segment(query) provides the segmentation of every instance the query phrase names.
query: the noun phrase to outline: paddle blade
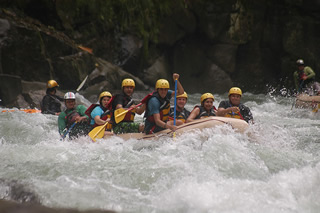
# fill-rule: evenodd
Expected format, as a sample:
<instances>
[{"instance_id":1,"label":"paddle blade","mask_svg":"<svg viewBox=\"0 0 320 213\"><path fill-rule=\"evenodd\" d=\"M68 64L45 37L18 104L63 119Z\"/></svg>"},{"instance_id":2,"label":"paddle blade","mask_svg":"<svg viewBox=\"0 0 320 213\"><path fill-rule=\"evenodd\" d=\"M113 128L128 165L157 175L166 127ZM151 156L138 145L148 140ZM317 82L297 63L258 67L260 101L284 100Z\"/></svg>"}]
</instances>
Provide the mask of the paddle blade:
<instances>
[{"instance_id":1,"label":"paddle blade","mask_svg":"<svg viewBox=\"0 0 320 213\"><path fill-rule=\"evenodd\" d=\"M129 110L125 110L124 108L120 108L114 111L115 122L118 123L122 121L125 117L125 116L128 111Z\"/></svg>"},{"instance_id":2,"label":"paddle blade","mask_svg":"<svg viewBox=\"0 0 320 213\"><path fill-rule=\"evenodd\" d=\"M95 127L94 129L90 131L88 135L89 135L89 136L94 142L98 139L104 138L103 137L105 132L105 128L107 124L107 123L105 124L104 125Z\"/></svg>"},{"instance_id":3,"label":"paddle blade","mask_svg":"<svg viewBox=\"0 0 320 213\"><path fill-rule=\"evenodd\" d=\"M91 54L93 54L93 50L91 48L85 47L81 45L78 45L78 46L80 49L85 51Z\"/></svg>"},{"instance_id":4,"label":"paddle blade","mask_svg":"<svg viewBox=\"0 0 320 213\"><path fill-rule=\"evenodd\" d=\"M317 112L318 112L319 107L320 109L320 104L317 104L315 108L313 108L312 112L316 113Z\"/></svg>"},{"instance_id":5,"label":"paddle blade","mask_svg":"<svg viewBox=\"0 0 320 213\"><path fill-rule=\"evenodd\" d=\"M76 90L76 92L79 92L81 88L82 88L86 81L88 77L88 74L83 81L81 83Z\"/></svg>"}]
</instances>

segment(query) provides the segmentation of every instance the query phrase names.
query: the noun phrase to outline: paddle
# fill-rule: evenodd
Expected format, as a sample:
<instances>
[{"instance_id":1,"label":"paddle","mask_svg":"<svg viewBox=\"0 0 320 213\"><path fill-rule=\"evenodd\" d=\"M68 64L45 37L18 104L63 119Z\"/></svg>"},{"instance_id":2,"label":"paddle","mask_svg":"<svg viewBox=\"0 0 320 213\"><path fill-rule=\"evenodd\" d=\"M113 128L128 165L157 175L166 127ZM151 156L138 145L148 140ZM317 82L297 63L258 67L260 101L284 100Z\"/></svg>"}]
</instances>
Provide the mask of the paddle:
<instances>
[{"instance_id":1,"label":"paddle","mask_svg":"<svg viewBox=\"0 0 320 213\"><path fill-rule=\"evenodd\" d=\"M88 77L88 74L83 81L81 83L76 90L76 92L79 92L81 88L82 88L86 81Z\"/></svg>"},{"instance_id":2,"label":"paddle","mask_svg":"<svg viewBox=\"0 0 320 213\"><path fill-rule=\"evenodd\" d=\"M60 141L64 140L65 138L76 124L77 122L76 120L71 126L61 137Z\"/></svg>"},{"instance_id":3,"label":"paddle","mask_svg":"<svg viewBox=\"0 0 320 213\"><path fill-rule=\"evenodd\" d=\"M105 132L105 128L108 123L107 121L106 123L100 126L95 127L94 129L90 131L88 135L89 135L91 139L95 142L97 138L98 139L104 138L103 137Z\"/></svg>"},{"instance_id":4,"label":"paddle","mask_svg":"<svg viewBox=\"0 0 320 213\"><path fill-rule=\"evenodd\" d=\"M176 126L176 105L177 99L176 101L177 97L176 99L177 95L177 79L175 79L175 87L174 102L174 126ZM173 138L177 137L176 136L176 132L174 130L173 134Z\"/></svg>"},{"instance_id":5,"label":"paddle","mask_svg":"<svg viewBox=\"0 0 320 213\"><path fill-rule=\"evenodd\" d=\"M311 111L315 113L318 112L319 107L320 109L320 104L316 104L318 105Z\"/></svg>"},{"instance_id":6,"label":"paddle","mask_svg":"<svg viewBox=\"0 0 320 213\"><path fill-rule=\"evenodd\" d=\"M300 84L298 90L298 94L302 89L302 88L304 81L302 80ZM297 99L297 98L295 98L291 108L291 111L296 103Z\"/></svg>"},{"instance_id":7,"label":"paddle","mask_svg":"<svg viewBox=\"0 0 320 213\"><path fill-rule=\"evenodd\" d=\"M149 94L137 105L126 110L125 110L122 108L119 109L114 111L115 117L115 121L118 123L124 119L126 113L133 109L138 107L146 102L151 96L151 94ZM92 130L88 134L93 141L96 141L96 139L99 139L103 137L104 136L105 128L108 123L107 121L104 125L96 127Z\"/></svg>"},{"instance_id":8,"label":"paddle","mask_svg":"<svg viewBox=\"0 0 320 213\"><path fill-rule=\"evenodd\" d=\"M85 47L81 45L78 45L78 49L79 47L80 49L85 51L91 54L93 54L93 50L91 48Z\"/></svg>"},{"instance_id":9,"label":"paddle","mask_svg":"<svg viewBox=\"0 0 320 213\"><path fill-rule=\"evenodd\" d=\"M143 102L139 103L139 104L129 108L126 111L124 108L120 108L114 111L115 122L118 123L122 121L125 117L126 113L138 107L144 103Z\"/></svg>"},{"instance_id":10,"label":"paddle","mask_svg":"<svg viewBox=\"0 0 320 213\"><path fill-rule=\"evenodd\" d=\"M311 104L312 108L312 112L316 113L317 111L318 113L318 109L320 108L320 103L317 103L314 99L312 102L312 106Z\"/></svg>"}]
</instances>

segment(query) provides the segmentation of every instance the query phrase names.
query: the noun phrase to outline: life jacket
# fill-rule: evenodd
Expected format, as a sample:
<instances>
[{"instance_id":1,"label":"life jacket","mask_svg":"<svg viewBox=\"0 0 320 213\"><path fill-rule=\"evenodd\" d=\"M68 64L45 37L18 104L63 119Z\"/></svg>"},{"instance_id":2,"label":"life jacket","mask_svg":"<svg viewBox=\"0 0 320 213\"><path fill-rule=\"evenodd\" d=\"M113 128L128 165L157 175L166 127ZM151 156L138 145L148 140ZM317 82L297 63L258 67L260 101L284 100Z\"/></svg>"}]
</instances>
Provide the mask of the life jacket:
<instances>
[{"instance_id":1,"label":"life jacket","mask_svg":"<svg viewBox=\"0 0 320 213\"><path fill-rule=\"evenodd\" d=\"M244 120L243 116L241 115L240 111L236 113L234 112L230 112L226 113L224 117L228 117L240 119ZM239 104L238 108L239 107L240 110L241 104ZM233 107L231 105L230 103L230 107Z\"/></svg>"},{"instance_id":2,"label":"life jacket","mask_svg":"<svg viewBox=\"0 0 320 213\"><path fill-rule=\"evenodd\" d=\"M190 114L190 112L184 108L183 111L179 112L181 111L176 111L176 118L177 120L181 120L184 124L185 122L189 116ZM172 107L170 110L169 120L174 120L174 111Z\"/></svg>"},{"instance_id":3,"label":"life jacket","mask_svg":"<svg viewBox=\"0 0 320 213\"><path fill-rule=\"evenodd\" d=\"M160 114L160 120L167 122L169 118L170 108L170 99L166 98L168 97L163 98L162 99L157 91L154 91L147 96L146 103L146 108L148 109L148 104L150 99L154 97L156 97L160 103L160 110L159 108ZM149 111L147 109L144 116L147 121L151 123L151 125L150 129L147 133L147 134L151 134L155 128L156 126L156 124L153 115L149 115L148 112Z\"/></svg>"},{"instance_id":4,"label":"life jacket","mask_svg":"<svg viewBox=\"0 0 320 213\"><path fill-rule=\"evenodd\" d=\"M300 89L305 88L309 83L314 81L314 78L310 78L310 79L303 80L303 77L307 76L304 71L300 71L302 72L298 72L298 76L299 80Z\"/></svg>"},{"instance_id":5,"label":"life jacket","mask_svg":"<svg viewBox=\"0 0 320 213\"><path fill-rule=\"evenodd\" d=\"M49 94L46 94L43 99L41 100L40 104L40 108L42 112L43 113L47 114L51 112L57 113L55 112L61 112L61 103L58 96ZM46 100L46 103L44 103L44 100ZM50 97L49 99L45 97Z\"/></svg>"},{"instance_id":6,"label":"life jacket","mask_svg":"<svg viewBox=\"0 0 320 213\"><path fill-rule=\"evenodd\" d=\"M111 117L113 122L115 122L114 116L114 112L116 109L116 107L114 103L114 100L120 96L123 100L122 99L122 104L123 108L129 108L132 104L133 106L134 102L132 98L126 95L122 94L118 94L114 96L110 99L110 100L107 105L107 110L108 108L111 112ZM132 110L127 112L124 118L121 122L133 122L134 120L135 114Z\"/></svg>"},{"instance_id":7,"label":"life jacket","mask_svg":"<svg viewBox=\"0 0 320 213\"><path fill-rule=\"evenodd\" d=\"M99 106L100 107L102 107L98 104L91 104L85 112L85 113L89 118L89 120L93 119L95 119L91 117L91 114L94 109ZM100 119L104 120L108 120L106 119L111 118L111 111L106 108L102 108L103 111L104 109L104 113L100 116ZM106 130L111 130L112 128L112 121L109 121L107 125L106 126ZM100 126L99 125L95 123L93 126L93 128L98 127L96 126Z\"/></svg>"},{"instance_id":8,"label":"life jacket","mask_svg":"<svg viewBox=\"0 0 320 213\"><path fill-rule=\"evenodd\" d=\"M97 106L101 106L98 104L91 104L87 109L85 112L85 113L89 118L90 120L91 118L91 113Z\"/></svg>"},{"instance_id":9,"label":"life jacket","mask_svg":"<svg viewBox=\"0 0 320 213\"><path fill-rule=\"evenodd\" d=\"M74 108L74 110L68 113L65 110L66 116L65 115L66 123L66 128L69 129L74 122L75 122L77 117L80 117L80 115Z\"/></svg>"},{"instance_id":10,"label":"life jacket","mask_svg":"<svg viewBox=\"0 0 320 213\"><path fill-rule=\"evenodd\" d=\"M209 113L207 112L203 106L198 105L194 107L194 109L198 107L200 110L199 114L197 115L195 119L205 118L208 117L212 116L216 116L214 109L215 111L216 109L214 105L210 110Z\"/></svg>"}]
</instances>

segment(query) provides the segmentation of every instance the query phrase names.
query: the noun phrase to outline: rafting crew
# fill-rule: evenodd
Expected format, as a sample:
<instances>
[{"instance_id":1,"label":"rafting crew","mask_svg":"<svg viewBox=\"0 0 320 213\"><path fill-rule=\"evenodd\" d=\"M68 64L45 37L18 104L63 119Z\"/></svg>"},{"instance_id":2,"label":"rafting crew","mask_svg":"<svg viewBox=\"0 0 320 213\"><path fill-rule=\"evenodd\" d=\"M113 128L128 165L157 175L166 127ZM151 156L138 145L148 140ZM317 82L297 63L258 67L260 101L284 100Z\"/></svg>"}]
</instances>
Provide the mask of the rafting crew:
<instances>
[{"instance_id":1,"label":"rafting crew","mask_svg":"<svg viewBox=\"0 0 320 213\"><path fill-rule=\"evenodd\" d=\"M63 98L56 95L57 89L59 87L58 83L54 80L49 80L47 83L46 87L47 87L46 91L46 95L43 98L40 104L41 112L41 113L46 114L59 115L61 111L61 103L64 99Z\"/></svg>"},{"instance_id":2,"label":"rafting crew","mask_svg":"<svg viewBox=\"0 0 320 213\"><path fill-rule=\"evenodd\" d=\"M84 112L88 109L83 105L77 105L76 107L76 98L74 93L72 92L67 92L64 96L65 106L66 104L66 110L60 113L58 119L58 124L59 132L61 136L65 137L67 132L69 134L69 138L73 139L79 136L82 136L87 135L92 128L90 125L88 119L90 118Z\"/></svg>"},{"instance_id":3,"label":"rafting crew","mask_svg":"<svg viewBox=\"0 0 320 213\"><path fill-rule=\"evenodd\" d=\"M144 116L145 120L145 133L150 134L158 132L162 130L167 129L176 130L177 127L173 125L174 121L169 121L170 105L170 99L176 95L174 91L170 90L169 82L165 79L158 79L155 86L156 91L151 94L146 103L146 111ZM173 81L177 80L177 95L181 95L185 92L179 80L179 74L175 73L173 75Z\"/></svg>"},{"instance_id":4,"label":"rafting crew","mask_svg":"<svg viewBox=\"0 0 320 213\"><path fill-rule=\"evenodd\" d=\"M185 106L187 102L188 96L186 92L185 92L181 95L177 95L176 98L176 125L178 126L186 122L186 121L190 114L190 111L185 108ZM172 107L170 108L169 119L170 121L174 120L174 107Z\"/></svg>"},{"instance_id":5,"label":"rafting crew","mask_svg":"<svg viewBox=\"0 0 320 213\"><path fill-rule=\"evenodd\" d=\"M221 101L218 107L217 116L236 118L244 120L248 123L253 123L253 117L251 112L249 108L243 104L241 103L240 103L242 95L242 90L238 87L232 87L229 91L228 95L229 99L230 100L227 100Z\"/></svg>"},{"instance_id":6,"label":"rafting crew","mask_svg":"<svg viewBox=\"0 0 320 213\"><path fill-rule=\"evenodd\" d=\"M111 110L108 109L107 106L108 103L112 97L111 93L107 91L103 91L105 92L101 92L98 98L98 103L100 104L93 104L86 110L85 114L89 117L92 128L103 125L107 123L106 128L106 130L108 131L104 132L110 134L112 130L111 114Z\"/></svg>"},{"instance_id":7,"label":"rafting crew","mask_svg":"<svg viewBox=\"0 0 320 213\"><path fill-rule=\"evenodd\" d=\"M305 66L304 62L302 59L298 59L296 62L296 63L298 70L294 72L293 76L296 90L299 92L297 93L304 92L310 95L320 95L320 84L314 80L316 75L312 68L308 66Z\"/></svg>"},{"instance_id":8,"label":"rafting crew","mask_svg":"<svg viewBox=\"0 0 320 213\"><path fill-rule=\"evenodd\" d=\"M213 94L209 93L205 93L201 95L200 100L200 105L196 105L192 111L186 122L190 122L196 119L199 119L208 117L212 116L216 116L216 109L214 105L213 106L214 98Z\"/></svg>"},{"instance_id":9,"label":"rafting crew","mask_svg":"<svg viewBox=\"0 0 320 213\"><path fill-rule=\"evenodd\" d=\"M118 123L115 122L115 118L114 115L116 110L121 110L119 109L127 110L131 107L135 107L135 103L132 97L135 87L135 83L133 79L127 78L123 80L121 85L122 89L122 93L114 96L112 98L108 104L108 108L112 110L112 112L113 132L116 134L125 133L134 133L143 132L144 128L144 124L142 123L138 123L134 122L135 115L136 113L140 115L145 111L146 106L147 105L143 104L138 107L127 112L122 120Z\"/></svg>"}]
</instances>

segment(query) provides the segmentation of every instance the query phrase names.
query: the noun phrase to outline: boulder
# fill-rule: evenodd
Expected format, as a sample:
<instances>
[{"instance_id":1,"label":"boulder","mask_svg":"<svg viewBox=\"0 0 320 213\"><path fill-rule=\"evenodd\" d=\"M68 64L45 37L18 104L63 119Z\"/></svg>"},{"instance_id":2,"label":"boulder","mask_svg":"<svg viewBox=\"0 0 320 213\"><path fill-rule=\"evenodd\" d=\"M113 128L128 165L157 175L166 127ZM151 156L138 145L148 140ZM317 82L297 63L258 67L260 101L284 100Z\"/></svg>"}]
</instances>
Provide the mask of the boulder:
<instances>
[{"instance_id":1,"label":"boulder","mask_svg":"<svg viewBox=\"0 0 320 213\"><path fill-rule=\"evenodd\" d=\"M95 93L99 94L101 92L106 90L109 91L117 90L121 90L121 84L123 79L128 78L132 78L135 82L136 88L134 89L139 90L145 90L149 88L137 77L123 70L119 67L115 65L114 65L107 61L99 58L96 59L97 63L96 67L93 71L89 76L89 80L88 84L90 85L86 90L87 93Z\"/></svg>"},{"instance_id":2,"label":"boulder","mask_svg":"<svg viewBox=\"0 0 320 213\"><path fill-rule=\"evenodd\" d=\"M2 105L6 106L11 107L15 106L14 102L15 102L17 98L22 92L21 78L19 76L4 74L0 74L0 98L2 101Z\"/></svg>"},{"instance_id":3,"label":"boulder","mask_svg":"<svg viewBox=\"0 0 320 213\"><path fill-rule=\"evenodd\" d=\"M207 51L207 55L211 61L212 61L228 73L230 74L234 72L235 70L236 62L236 58L238 46L237 45L229 44L217 44L209 47Z\"/></svg>"},{"instance_id":4,"label":"boulder","mask_svg":"<svg viewBox=\"0 0 320 213\"><path fill-rule=\"evenodd\" d=\"M170 80L172 79L172 75L169 71L170 68L165 56L162 56L158 58L153 65L148 68L144 70L143 78L142 80L147 84L152 87L154 87L157 80L161 78Z\"/></svg>"},{"instance_id":5,"label":"boulder","mask_svg":"<svg viewBox=\"0 0 320 213\"><path fill-rule=\"evenodd\" d=\"M207 55L204 47L206 44L201 41L195 40L189 41L186 44L179 46L175 49L174 64L174 72L179 73L180 75L180 81L187 93L202 93L206 92L217 93L223 93L230 89L230 87L232 84L229 74L214 63Z\"/></svg>"}]
</instances>

